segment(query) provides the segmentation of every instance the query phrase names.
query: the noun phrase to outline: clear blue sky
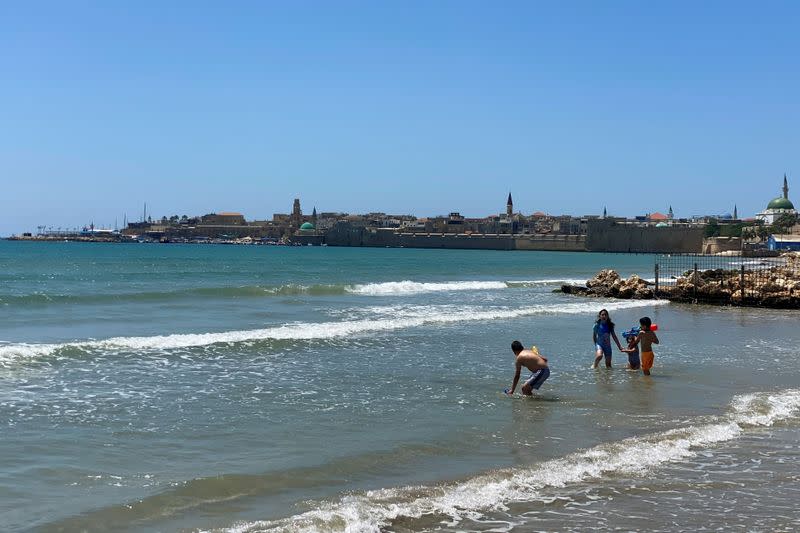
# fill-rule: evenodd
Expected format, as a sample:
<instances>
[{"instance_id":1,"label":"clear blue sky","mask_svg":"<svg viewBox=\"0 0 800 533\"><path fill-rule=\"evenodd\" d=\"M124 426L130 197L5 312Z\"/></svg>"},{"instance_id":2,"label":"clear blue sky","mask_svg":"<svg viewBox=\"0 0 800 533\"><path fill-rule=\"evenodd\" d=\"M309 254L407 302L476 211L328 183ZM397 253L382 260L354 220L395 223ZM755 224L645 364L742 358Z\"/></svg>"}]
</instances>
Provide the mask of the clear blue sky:
<instances>
[{"instance_id":1,"label":"clear blue sky","mask_svg":"<svg viewBox=\"0 0 800 533\"><path fill-rule=\"evenodd\" d=\"M800 199L800 2L582 2L364 1L209 2L191 1L0 2L0 235L34 230L39 223L53 226L106 225L140 217L145 200L153 216L239 210L249 219L270 218L274 212L290 212L293 198L300 197L304 210L405 213L426 216L456 211L475 217L503 211L509 190L519 211L576 214L601 213L632 215L674 208L677 216L730 212L736 202L741 216L751 216L779 194L784 172L789 176L790 198Z\"/></svg>"}]
</instances>

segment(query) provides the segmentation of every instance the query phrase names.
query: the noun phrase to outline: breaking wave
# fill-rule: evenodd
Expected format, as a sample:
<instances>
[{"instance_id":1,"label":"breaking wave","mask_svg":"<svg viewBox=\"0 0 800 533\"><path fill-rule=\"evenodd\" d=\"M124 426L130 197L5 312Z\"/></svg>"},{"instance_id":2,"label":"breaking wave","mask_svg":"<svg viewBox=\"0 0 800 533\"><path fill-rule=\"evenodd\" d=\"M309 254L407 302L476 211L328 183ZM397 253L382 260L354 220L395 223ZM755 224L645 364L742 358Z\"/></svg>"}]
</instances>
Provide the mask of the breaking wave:
<instances>
[{"instance_id":1,"label":"breaking wave","mask_svg":"<svg viewBox=\"0 0 800 533\"><path fill-rule=\"evenodd\" d=\"M408 280L402 281L364 284L347 287L347 291L355 294L384 296L385 295L395 295L414 294L435 292L478 290L484 290L505 289L509 286L506 282L500 281L465 281L443 282L416 282Z\"/></svg>"},{"instance_id":2,"label":"breaking wave","mask_svg":"<svg viewBox=\"0 0 800 533\"><path fill-rule=\"evenodd\" d=\"M10 364L71 351L89 352L166 350L269 340L300 340L331 339L371 333L380 333L429 325L443 325L455 323L507 319L544 314L580 314L597 312L598 300L546 305L535 305L523 308L496 307L434 306L382 307L378 318L313 323L300 322L259 329L216 332L130 337L117 337L101 340L88 340L48 344L20 343L0 345L0 366L6 366ZM607 301L603 305L611 311L621 309L662 305L669 302L656 300Z\"/></svg>"},{"instance_id":3,"label":"breaking wave","mask_svg":"<svg viewBox=\"0 0 800 533\"><path fill-rule=\"evenodd\" d=\"M238 524L223 530L234 533L279 532L356 532L379 532L392 525L395 520L410 520L432 516L454 525L465 519L480 519L486 512L505 510L512 502L543 501L553 499L548 490L599 478L618 475L643 476L662 465L692 457L710 446L735 439L750 428L765 427L797 417L800 413L800 389L791 389L773 393L755 393L735 397L727 415L701 420L697 424L662 432L600 445L526 468L497 470L462 482L435 486L421 486L381 489L345 495L336 501L320 502L316 509L283 519Z\"/></svg>"},{"instance_id":4,"label":"breaking wave","mask_svg":"<svg viewBox=\"0 0 800 533\"><path fill-rule=\"evenodd\" d=\"M416 282L408 280L397 282L389 282L365 284L350 286L346 288L347 292L368 295L399 295L454 291L466 291L493 290L511 288L530 288L545 285L554 285L570 283L586 283L583 279L544 279L540 280L520 281L465 281L443 282Z\"/></svg>"},{"instance_id":5,"label":"breaking wave","mask_svg":"<svg viewBox=\"0 0 800 533\"><path fill-rule=\"evenodd\" d=\"M0 305L12 306L66 304L92 304L117 303L121 301L142 302L153 302L192 298L256 298L260 297L304 295L318 296L351 294L373 296L396 296L455 291L500 290L510 288L530 288L546 285L556 285L564 283L585 283L584 279L544 279L525 281L467 281L421 282L409 280L356 284L318 284L306 285L294 283L272 286L255 285L232 287L196 287L167 291L147 291L127 293L51 294L43 292L20 295L0 295Z\"/></svg>"}]
</instances>

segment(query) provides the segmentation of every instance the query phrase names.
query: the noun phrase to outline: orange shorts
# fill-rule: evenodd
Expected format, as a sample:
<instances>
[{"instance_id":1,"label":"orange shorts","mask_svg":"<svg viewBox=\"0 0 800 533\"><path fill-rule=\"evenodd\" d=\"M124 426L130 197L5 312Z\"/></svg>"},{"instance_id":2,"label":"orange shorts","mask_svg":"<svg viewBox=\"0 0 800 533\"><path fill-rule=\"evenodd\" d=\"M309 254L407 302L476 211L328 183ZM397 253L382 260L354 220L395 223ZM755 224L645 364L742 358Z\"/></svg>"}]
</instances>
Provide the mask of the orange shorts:
<instances>
[{"instance_id":1,"label":"orange shorts","mask_svg":"<svg viewBox=\"0 0 800 533\"><path fill-rule=\"evenodd\" d=\"M650 351L642 351L641 354L641 366L643 370L648 370L653 367L654 359L654 352Z\"/></svg>"}]
</instances>

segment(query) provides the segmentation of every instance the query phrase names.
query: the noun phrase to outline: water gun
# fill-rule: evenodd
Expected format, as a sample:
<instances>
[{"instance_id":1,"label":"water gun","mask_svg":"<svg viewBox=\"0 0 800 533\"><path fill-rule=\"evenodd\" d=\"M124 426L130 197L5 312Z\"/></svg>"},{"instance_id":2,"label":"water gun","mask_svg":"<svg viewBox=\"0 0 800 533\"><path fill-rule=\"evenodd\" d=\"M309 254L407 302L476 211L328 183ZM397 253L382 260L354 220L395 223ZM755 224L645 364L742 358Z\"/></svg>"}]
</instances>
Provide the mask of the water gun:
<instances>
[{"instance_id":1,"label":"water gun","mask_svg":"<svg viewBox=\"0 0 800 533\"><path fill-rule=\"evenodd\" d=\"M627 340L630 337L634 337L640 333L641 329L639 326L636 326L627 331L622 332L622 336ZM651 324L650 331L657 331L658 327L658 324Z\"/></svg>"}]
</instances>

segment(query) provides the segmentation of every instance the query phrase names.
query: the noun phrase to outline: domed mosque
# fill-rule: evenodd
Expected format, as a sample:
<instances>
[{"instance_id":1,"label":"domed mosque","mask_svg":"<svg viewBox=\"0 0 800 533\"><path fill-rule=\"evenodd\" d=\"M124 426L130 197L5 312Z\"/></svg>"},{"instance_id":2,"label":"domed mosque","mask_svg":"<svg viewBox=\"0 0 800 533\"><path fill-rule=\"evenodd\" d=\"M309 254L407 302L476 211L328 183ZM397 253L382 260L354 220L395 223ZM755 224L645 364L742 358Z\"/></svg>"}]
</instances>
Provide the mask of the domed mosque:
<instances>
[{"instance_id":1,"label":"domed mosque","mask_svg":"<svg viewBox=\"0 0 800 533\"><path fill-rule=\"evenodd\" d=\"M304 222L299 226L299 232L306 233L315 232L316 229L317 217L316 207L314 207L311 217L311 219Z\"/></svg>"},{"instance_id":2,"label":"domed mosque","mask_svg":"<svg viewBox=\"0 0 800 533\"><path fill-rule=\"evenodd\" d=\"M756 218L761 220L768 224L773 224L781 215L788 214L797 215L797 213L792 202L788 198L788 183L786 175L784 173L783 195L771 200L768 204L766 209L756 215Z\"/></svg>"}]
</instances>

